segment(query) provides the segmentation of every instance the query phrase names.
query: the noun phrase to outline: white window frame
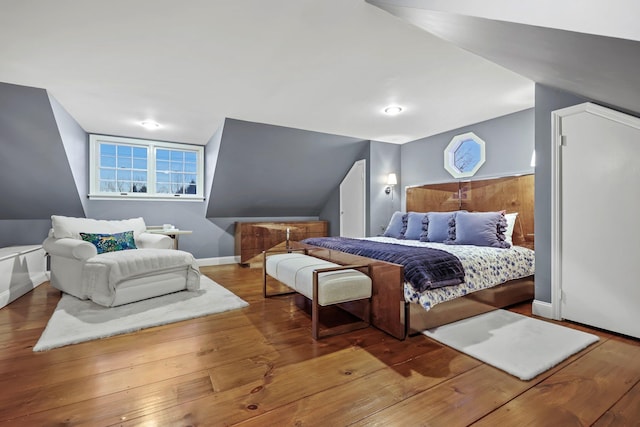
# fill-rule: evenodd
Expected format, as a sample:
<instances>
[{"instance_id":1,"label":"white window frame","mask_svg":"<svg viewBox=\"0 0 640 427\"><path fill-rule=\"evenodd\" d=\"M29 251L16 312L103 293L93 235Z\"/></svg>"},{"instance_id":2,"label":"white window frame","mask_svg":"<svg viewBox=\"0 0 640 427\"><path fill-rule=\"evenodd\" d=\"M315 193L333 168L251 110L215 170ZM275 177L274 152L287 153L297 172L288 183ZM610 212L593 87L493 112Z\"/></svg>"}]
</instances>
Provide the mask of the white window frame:
<instances>
[{"instance_id":1,"label":"white window frame","mask_svg":"<svg viewBox=\"0 0 640 427\"><path fill-rule=\"evenodd\" d=\"M95 200L106 199L167 200L192 201L204 201L204 147L194 145L121 137L91 134L89 139L90 157L89 171L90 187L88 197ZM148 149L147 162L147 192L100 192L99 168L100 164L99 147L101 143L137 146L143 146ZM156 193L156 166L155 162L157 149L165 149L195 152L197 157L196 184L196 194L178 194Z\"/></svg>"},{"instance_id":2,"label":"white window frame","mask_svg":"<svg viewBox=\"0 0 640 427\"><path fill-rule=\"evenodd\" d=\"M464 178L473 176L485 162L486 157L485 152L485 141L472 132L470 132L460 135L454 136L444 151L444 168L455 178ZM461 145L467 141L471 141L477 145L480 151L478 158L471 169L467 171L460 170L456 165L456 152Z\"/></svg>"}]
</instances>

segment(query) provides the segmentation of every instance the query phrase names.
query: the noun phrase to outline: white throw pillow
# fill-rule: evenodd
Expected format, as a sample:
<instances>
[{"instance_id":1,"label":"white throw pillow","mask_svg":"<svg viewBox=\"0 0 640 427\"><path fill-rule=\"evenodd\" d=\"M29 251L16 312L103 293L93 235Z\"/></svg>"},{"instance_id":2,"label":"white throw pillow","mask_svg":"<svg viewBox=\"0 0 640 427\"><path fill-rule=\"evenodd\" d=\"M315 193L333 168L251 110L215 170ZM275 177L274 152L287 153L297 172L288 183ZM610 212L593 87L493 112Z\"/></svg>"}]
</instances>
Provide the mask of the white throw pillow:
<instances>
[{"instance_id":1,"label":"white throw pillow","mask_svg":"<svg viewBox=\"0 0 640 427\"><path fill-rule=\"evenodd\" d=\"M507 227L505 233L505 241L512 245L513 245L512 239L512 235L514 230L515 222L517 218L518 213L509 213L504 215L507 221Z\"/></svg>"},{"instance_id":2,"label":"white throw pillow","mask_svg":"<svg viewBox=\"0 0 640 427\"><path fill-rule=\"evenodd\" d=\"M80 232L87 233L93 233L112 234L127 231L133 231L135 237L146 230L146 225L142 217L123 220L99 220L84 218L67 217L56 215L51 215L52 222L53 234L55 238L69 238L80 239Z\"/></svg>"}]
</instances>

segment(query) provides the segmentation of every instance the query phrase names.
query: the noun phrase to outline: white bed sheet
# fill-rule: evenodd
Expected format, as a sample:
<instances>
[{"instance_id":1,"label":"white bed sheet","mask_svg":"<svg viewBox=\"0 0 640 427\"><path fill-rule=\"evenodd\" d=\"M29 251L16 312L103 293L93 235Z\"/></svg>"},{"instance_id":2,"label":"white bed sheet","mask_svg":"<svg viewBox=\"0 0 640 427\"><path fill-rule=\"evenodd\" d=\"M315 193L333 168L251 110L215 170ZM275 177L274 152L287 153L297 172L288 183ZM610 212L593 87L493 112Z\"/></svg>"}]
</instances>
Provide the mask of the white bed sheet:
<instances>
[{"instance_id":1,"label":"white bed sheet","mask_svg":"<svg viewBox=\"0 0 640 427\"><path fill-rule=\"evenodd\" d=\"M465 282L459 285L451 286L419 292L409 283L404 283L404 295L406 301L420 304L425 310L429 310L437 304L480 290L492 287L508 281L525 277L534 274L535 264L534 251L517 245L507 249L466 245L449 245L440 243L422 242L414 240L404 240L386 237L370 237L364 240L367 240L418 247L429 247L443 250L452 254L459 258L465 271Z\"/></svg>"}]
</instances>

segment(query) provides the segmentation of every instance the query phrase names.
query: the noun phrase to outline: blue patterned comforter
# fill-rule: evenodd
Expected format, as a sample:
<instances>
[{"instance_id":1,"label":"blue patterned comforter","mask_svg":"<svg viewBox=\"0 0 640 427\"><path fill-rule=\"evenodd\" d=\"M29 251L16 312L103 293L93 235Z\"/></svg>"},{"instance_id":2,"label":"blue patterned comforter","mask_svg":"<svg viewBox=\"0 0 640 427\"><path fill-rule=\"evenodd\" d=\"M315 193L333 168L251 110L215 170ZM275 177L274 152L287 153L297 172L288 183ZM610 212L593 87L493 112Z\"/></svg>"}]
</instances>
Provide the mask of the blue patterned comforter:
<instances>
[{"instance_id":1,"label":"blue patterned comforter","mask_svg":"<svg viewBox=\"0 0 640 427\"><path fill-rule=\"evenodd\" d=\"M419 304L427 311L436 305L477 291L495 286L508 281L533 275L535 270L535 254L533 250L518 246L507 249L466 245L449 245L441 243L422 242L413 240L402 240L386 237L371 237L364 240L391 243L415 247L430 247L447 251L459 258L465 271L465 280L462 284L419 292L409 283L404 283L404 295L407 302Z\"/></svg>"},{"instance_id":2,"label":"blue patterned comforter","mask_svg":"<svg viewBox=\"0 0 640 427\"><path fill-rule=\"evenodd\" d=\"M443 250L422 247L418 248L395 244L339 237L325 237L321 238L309 238L301 242L352 254L403 265L405 278L415 289L421 292L442 287L460 284L464 282L465 273L461 262L457 257Z\"/></svg>"}]
</instances>

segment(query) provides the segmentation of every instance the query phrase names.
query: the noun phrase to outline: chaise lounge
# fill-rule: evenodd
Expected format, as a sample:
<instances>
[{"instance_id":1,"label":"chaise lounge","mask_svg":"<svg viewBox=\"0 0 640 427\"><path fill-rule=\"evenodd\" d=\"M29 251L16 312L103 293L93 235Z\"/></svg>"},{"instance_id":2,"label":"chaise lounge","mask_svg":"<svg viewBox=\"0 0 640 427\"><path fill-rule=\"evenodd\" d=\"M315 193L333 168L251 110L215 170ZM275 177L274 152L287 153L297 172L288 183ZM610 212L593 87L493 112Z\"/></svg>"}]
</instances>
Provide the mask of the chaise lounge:
<instances>
[{"instance_id":1,"label":"chaise lounge","mask_svg":"<svg viewBox=\"0 0 640 427\"><path fill-rule=\"evenodd\" d=\"M110 221L68 217L53 215L49 236L43 243L43 248L51 256L51 286L81 299L89 299L98 304L109 307L116 306L183 290L197 290L200 286L200 273L193 255L187 252L172 249L173 243L170 237L146 232L146 225L143 218Z\"/></svg>"}]
</instances>

